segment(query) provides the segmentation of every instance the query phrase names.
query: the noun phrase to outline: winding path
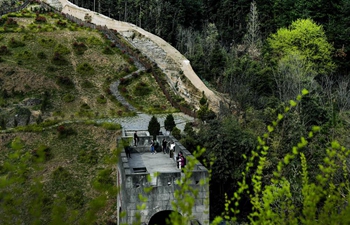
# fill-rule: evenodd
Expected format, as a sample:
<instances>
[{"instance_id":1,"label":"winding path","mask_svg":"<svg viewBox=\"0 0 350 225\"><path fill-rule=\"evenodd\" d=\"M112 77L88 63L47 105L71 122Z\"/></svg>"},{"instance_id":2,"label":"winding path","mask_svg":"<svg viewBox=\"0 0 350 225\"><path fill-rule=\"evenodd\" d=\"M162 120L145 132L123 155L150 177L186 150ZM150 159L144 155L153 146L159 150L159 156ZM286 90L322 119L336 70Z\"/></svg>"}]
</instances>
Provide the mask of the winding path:
<instances>
[{"instance_id":1,"label":"winding path","mask_svg":"<svg viewBox=\"0 0 350 225\"><path fill-rule=\"evenodd\" d=\"M204 92L205 96L208 98L210 106L214 111L218 111L221 97L207 87L202 81L196 74L193 70L188 59L185 58L181 53L168 43L161 38L133 24L125 22L115 20L103 15L75 5L67 0L43 0L48 4L56 8L61 10L63 13L71 15L84 21L84 18L87 13L92 16L91 22L97 25L106 26L110 29L116 30L123 35L131 31L136 32L143 35L147 39L155 44L160 48L166 53L165 58L171 58L173 63L175 67L182 70L184 75L190 80L194 87L199 90L200 93ZM174 70L169 70L169 65L166 63L164 63L164 59L156 55L152 55L145 49L139 49L143 54L148 56L152 61L156 62L158 66L168 77L168 78L172 76Z\"/></svg>"}]
</instances>

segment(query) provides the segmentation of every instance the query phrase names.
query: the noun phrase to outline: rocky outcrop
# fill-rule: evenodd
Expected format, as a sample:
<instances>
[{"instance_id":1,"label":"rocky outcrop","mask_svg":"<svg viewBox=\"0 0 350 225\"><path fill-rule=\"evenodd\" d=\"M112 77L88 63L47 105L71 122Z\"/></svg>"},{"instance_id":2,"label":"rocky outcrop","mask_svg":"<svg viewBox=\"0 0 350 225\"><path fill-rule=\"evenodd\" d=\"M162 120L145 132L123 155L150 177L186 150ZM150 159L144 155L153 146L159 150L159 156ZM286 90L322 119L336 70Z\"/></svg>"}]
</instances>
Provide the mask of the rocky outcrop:
<instances>
[{"instance_id":1,"label":"rocky outcrop","mask_svg":"<svg viewBox=\"0 0 350 225\"><path fill-rule=\"evenodd\" d=\"M41 115L42 114L40 110L34 110L35 106L39 106L40 105L42 101L40 99L32 98L30 99L26 99L24 100L19 104L12 108L8 108L3 110L0 109L0 125L1 129L13 128L19 126L25 126L29 124L37 123L38 119L40 119Z\"/></svg>"}]
</instances>

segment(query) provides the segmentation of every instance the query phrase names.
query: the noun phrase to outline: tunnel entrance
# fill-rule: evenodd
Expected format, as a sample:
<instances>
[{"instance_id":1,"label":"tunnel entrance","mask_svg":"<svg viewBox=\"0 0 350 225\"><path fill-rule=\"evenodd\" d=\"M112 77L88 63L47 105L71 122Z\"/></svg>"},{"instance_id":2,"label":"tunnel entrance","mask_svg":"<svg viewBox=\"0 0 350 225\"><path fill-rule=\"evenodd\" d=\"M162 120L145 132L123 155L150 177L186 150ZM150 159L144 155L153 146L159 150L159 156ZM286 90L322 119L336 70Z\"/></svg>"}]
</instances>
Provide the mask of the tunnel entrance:
<instances>
[{"instance_id":1,"label":"tunnel entrance","mask_svg":"<svg viewBox=\"0 0 350 225\"><path fill-rule=\"evenodd\" d=\"M153 215L151 219L148 224L149 225L166 225L166 219L168 219L170 218L170 214L175 211L169 210L163 210L165 211L161 211ZM180 213L177 214L181 215Z\"/></svg>"}]
</instances>

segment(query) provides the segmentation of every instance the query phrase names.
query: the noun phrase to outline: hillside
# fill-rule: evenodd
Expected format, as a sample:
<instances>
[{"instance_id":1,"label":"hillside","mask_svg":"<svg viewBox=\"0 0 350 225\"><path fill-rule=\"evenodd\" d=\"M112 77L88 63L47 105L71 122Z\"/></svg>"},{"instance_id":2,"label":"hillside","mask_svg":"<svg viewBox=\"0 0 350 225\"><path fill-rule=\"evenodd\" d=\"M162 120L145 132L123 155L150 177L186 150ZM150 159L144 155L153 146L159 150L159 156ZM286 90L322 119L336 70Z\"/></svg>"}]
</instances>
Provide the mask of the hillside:
<instances>
[{"instance_id":1,"label":"hillside","mask_svg":"<svg viewBox=\"0 0 350 225\"><path fill-rule=\"evenodd\" d=\"M1 18L0 37L0 82L1 91L0 102L1 107L0 114L1 127L6 128L31 124L47 120L59 120L114 117L134 115L130 110L115 99L110 90L110 85L123 77L134 73L137 69L133 60L102 34L96 30L85 28L70 22L58 14L36 14L28 10L17 14L13 13ZM125 95L134 101L134 105L139 111L166 112L176 111L167 101L164 95L158 87L154 85L155 81L149 72L138 71L130 83L131 87ZM133 91L140 82L149 92L138 94ZM138 105L137 99L142 99L142 105ZM31 9L38 7L31 5Z\"/></svg>"},{"instance_id":2,"label":"hillside","mask_svg":"<svg viewBox=\"0 0 350 225\"><path fill-rule=\"evenodd\" d=\"M86 28L69 21L59 14L47 13L37 5L30 5L26 10L6 15L0 19L0 172L0 224L31 224L35 223L46 224L94 224L114 224L118 215L114 204L117 189L114 184L117 149L116 140L121 134L121 126L114 124L100 121L121 117L134 116L137 112L156 113L170 113L178 111L169 103L150 72L141 67L135 60L98 30ZM116 92L129 101L131 105L119 102L114 96ZM119 87L115 87L118 82L124 83Z\"/></svg>"}]
</instances>

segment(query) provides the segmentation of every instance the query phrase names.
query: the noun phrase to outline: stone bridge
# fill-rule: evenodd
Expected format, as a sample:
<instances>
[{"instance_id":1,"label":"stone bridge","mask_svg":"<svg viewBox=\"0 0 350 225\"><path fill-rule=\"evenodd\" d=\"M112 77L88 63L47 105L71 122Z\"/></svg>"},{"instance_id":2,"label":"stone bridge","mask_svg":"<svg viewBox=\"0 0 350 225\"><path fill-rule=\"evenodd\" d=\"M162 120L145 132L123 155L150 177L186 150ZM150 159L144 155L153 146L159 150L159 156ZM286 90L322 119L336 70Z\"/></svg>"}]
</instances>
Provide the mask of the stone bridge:
<instances>
[{"instance_id":1,"label":"stone bridge","mask_svg":"<svg viewBox=\"0 0 350 225\"><path fill-rule=\"evenodd\" d=\"M177 209L173 208L172 203L176 204L175 191L182 187L175 181L180 181L184 174L181 170L177 168L176 157L180 150L187 159L193 157L188 150L173 137L160 135L155 138L159 144L164 139L175 146L172 150L168 149L168 152L164 154L159 147L157 154L151 154L150 149L150 142L152 138L147 132L138 131L139 141L138 145L134 147L133 140L133 131L125 131L123 136L117 140L119 146L127 147L131 147L131 158L127 156L126 152L122 150L118 165L117 180L118 186L121 187L117 198L118 220L118 224L133 224L137 219L137 214L140 216L141 224L148 225L165 225L165 222L169 215ZM190 179L190 186L199 192L194 200L194 204L192 208L192 216L189 225L209 224L209 184L206 182L202 183L201 180L207 180L208 176L208 171L202 164L197 163L192 171ZM141 195L145 197L143 201L138 197ZM151 188L150 193L144 190ZM176 211L183 216L183 212Z\"/></svg>"}]
</instances>

